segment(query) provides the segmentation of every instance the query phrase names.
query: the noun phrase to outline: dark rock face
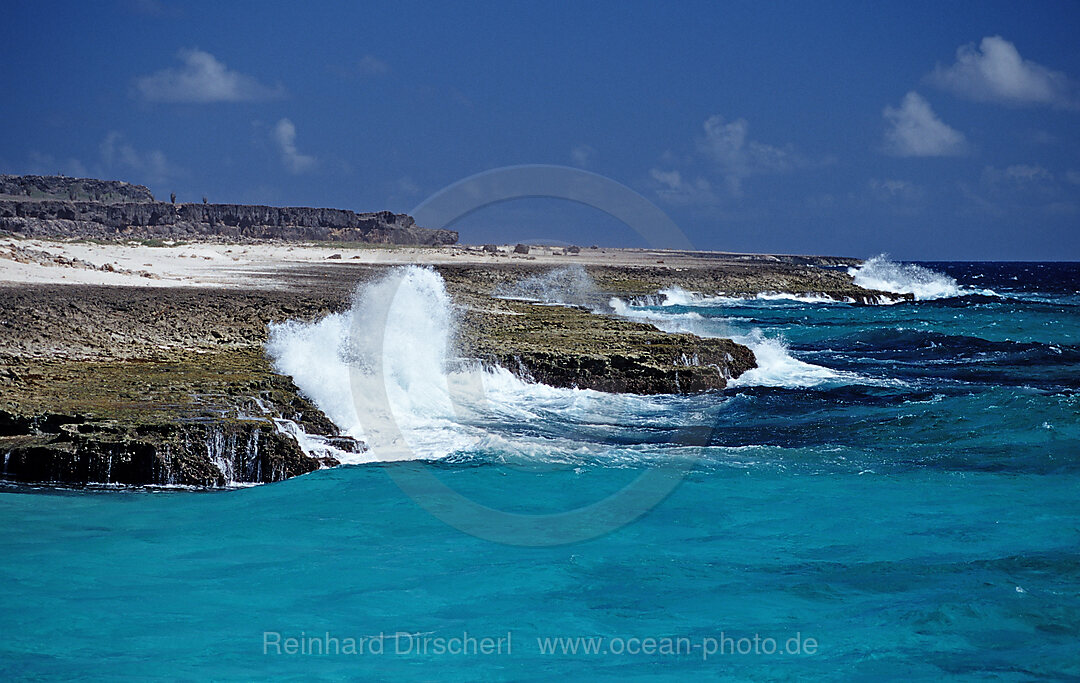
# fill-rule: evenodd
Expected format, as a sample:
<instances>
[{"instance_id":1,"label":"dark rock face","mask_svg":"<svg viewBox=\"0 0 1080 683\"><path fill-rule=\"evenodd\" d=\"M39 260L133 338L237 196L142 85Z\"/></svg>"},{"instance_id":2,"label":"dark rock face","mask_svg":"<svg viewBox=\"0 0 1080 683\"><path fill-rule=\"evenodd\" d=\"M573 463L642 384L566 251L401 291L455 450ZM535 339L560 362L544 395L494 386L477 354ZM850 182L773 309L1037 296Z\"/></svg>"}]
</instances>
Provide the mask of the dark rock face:
<instances>
[{"instance_id":1,"label":"dark rock face","mask_svg":"<svg viewBox=\"0 0 1080 683\"><path fill-rule=\"evenodd\" d=\"M269 483L319 469L320 463L302 452L294 439L279 432L272 421L258 419L141 425L104 420L92 420L76 415L47 414L26 418L0 410L0 426L5 448L0 477L10 480L40 483L149 485L224 486L240 483Z\"/></svg>"},{"instance_id":2,"label":"dark rock face","mask_svg":"<svg viewBox=\"0 0 1080 683\"><path fill-rule=\"evenodd\" d=\"M430 230L416 226L412 217L387 211L364 213L335 209L225 204L176 204L155 201L147 188L110 181L34 176L0 176L0 229L33 237L115 238L160 238L183 239L218 236L231 239L273 239L307 241L335 241L419 245L454 244L459 234L449 230Z\"/></svg>"},{"instance_id":3,"label":"dark rock face","mask_svg":"<svg viewBox=\"0 0 1080 683\"><path fill-rule=\"evenodd\" d=\"M725 388L728 380L756 366L752 351L729 340L707 340L679 334L683 338L671 340L685 348L693 349L692 353L617 353L589 355L546 351L528 351L511 354L490 354L491 359L523 376L550 386L584 388L607 392L645 394L694 393Z\"/></svg>"}]
</instances>

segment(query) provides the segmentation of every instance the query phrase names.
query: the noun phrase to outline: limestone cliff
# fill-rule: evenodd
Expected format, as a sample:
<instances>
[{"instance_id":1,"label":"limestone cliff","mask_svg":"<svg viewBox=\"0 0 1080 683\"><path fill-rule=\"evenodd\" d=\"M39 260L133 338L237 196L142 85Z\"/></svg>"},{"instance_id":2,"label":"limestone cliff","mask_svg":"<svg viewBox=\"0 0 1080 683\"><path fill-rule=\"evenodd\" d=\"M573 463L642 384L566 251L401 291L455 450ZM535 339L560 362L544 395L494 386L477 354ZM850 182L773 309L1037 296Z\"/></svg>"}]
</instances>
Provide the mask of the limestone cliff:
<instances>
[{"instance_id":1,"label":"limestone cliff","mask_svg":"<svg viewBox=\"0 0 1080 683\"><path fill-rule=\"evenodd\" d=\"M0 229L31 237L92 238L96 239L135 238L185 239L215 237L230 239L275 239L297 241L335 241L419 245L454 244L458 236L455 231L426 229L416 225L412 217L387 211L358 213L350 210L317 208L227 204L177 204L157 201L146 187L119 182L61 177L2 175L0 179Z\"/></svg>"}]
</instances>

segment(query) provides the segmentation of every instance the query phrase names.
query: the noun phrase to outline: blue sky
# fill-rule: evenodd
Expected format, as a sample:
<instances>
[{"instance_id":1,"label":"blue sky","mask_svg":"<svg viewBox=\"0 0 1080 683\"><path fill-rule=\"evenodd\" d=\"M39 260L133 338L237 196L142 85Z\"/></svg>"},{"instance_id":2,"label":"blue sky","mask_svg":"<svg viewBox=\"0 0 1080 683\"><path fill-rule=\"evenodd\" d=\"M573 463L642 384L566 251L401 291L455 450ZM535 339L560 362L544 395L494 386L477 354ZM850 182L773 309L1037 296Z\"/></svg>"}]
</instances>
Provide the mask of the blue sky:
<instances>
[{"instance_id":1,"label":"blue sky","mask_svg":"<svg viewBox=\"0 0 1080 683\"><path fill-rule=\"evenodd\" d=\"M582 167L628 185L667 211L698 248L866 256L885 251L901 259L1080 259L1080 3L1062 2L728 3L174 3L167 0L127 0L114 3L9 3L0 26L0 171L91 175L147 184L161 199L176 191L178 199L406 211L449 183L492 168L517 164L560 164ZM456 224L465 242L536 240L645 246L633 231L592 209L553 200L522 200L475 213Z\"/></svg>"}]
</instances>

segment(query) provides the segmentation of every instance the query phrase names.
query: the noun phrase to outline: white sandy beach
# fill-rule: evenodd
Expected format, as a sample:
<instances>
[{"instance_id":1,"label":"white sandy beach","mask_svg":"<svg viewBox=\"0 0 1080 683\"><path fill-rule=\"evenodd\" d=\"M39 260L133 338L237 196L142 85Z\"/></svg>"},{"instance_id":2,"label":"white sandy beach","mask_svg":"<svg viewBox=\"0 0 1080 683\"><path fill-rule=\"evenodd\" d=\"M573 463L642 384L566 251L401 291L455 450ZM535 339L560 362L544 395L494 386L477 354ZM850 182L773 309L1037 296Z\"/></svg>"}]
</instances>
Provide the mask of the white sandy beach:
<instances>
[{"instance_id":1,"label":"white sandy beach","mask_svg":"<svg viewBox=\"0 0 1080 683\"><path fill-rule=\"evenodd\" d=\"M166 246L148 246L135 242L101 243L59 240L0 238L0 282L13 283L118 285L144 287L203 286L244 287L260 281L262 286L284 283L284 277L291 269L319 264L392 265L397 264L475 264L520 262L556 266L575 264L626 266L663 266L674 267L715 263L716 255L642 249L584 248L577 254L567 253L563 247L531 247L528 255L514 253L513 245L502 245L496 253L485 252L481 246L410 247L374 245L360 248L332 244L257 244L189 243ZM40 258L28 259L25 254L34 254ZM734 258L751 256L730 254Z\"/></svg>"}]
</instances>

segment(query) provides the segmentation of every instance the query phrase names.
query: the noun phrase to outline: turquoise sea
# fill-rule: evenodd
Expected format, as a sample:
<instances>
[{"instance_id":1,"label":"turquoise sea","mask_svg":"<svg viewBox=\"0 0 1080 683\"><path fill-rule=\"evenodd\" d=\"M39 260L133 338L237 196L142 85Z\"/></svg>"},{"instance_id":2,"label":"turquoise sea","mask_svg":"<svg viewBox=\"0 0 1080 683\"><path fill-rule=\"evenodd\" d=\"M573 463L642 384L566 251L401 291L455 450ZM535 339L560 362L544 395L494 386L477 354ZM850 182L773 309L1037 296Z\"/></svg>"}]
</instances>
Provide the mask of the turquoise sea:
<instances>
[{"instance_id":1,"label":"turquoise sea","mask_svg":"<svg viewBox=\"0 0 1080 683\"><path fill-rule=\"evenodd\" d=\"M654 300L611 302L615 312L669 329L735 337L753 346L762 367L721 392L689 397L629 397L540 387L487 371L485 400L447 410L427 382L455 385L454 355L431 354L431 331L386 346L402 360L389 369L390 396L412 460L350 464L271 485L218 491L0 489L0 678L361 679L479 680L776 679L1032 680L1080 677L1080 264L938 263L915 266L881 262L855 276L880 288L916 292L916 302L868 306L777 296L741 299L671 289ZM333 317L315 325L283 326L272 333L268 353L346 430L355 431L334 381L350 358L336 347L350 320ZM520 516L573 512L561 533L587 540L553 545L514 544L500 513L457 514L462 500ZM444 327L452 315L433 272L416 269L404 279L424 305L393 297L393 306L419 309L401 325ZM642 512L589 508L659 471L653 486L672 490ZM588 538L612 519L615 530Z\"/></svg>"}]
</instances>

